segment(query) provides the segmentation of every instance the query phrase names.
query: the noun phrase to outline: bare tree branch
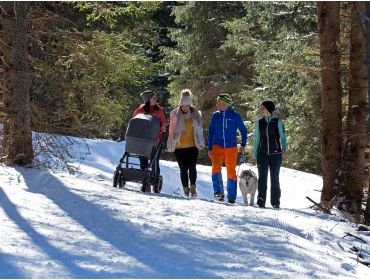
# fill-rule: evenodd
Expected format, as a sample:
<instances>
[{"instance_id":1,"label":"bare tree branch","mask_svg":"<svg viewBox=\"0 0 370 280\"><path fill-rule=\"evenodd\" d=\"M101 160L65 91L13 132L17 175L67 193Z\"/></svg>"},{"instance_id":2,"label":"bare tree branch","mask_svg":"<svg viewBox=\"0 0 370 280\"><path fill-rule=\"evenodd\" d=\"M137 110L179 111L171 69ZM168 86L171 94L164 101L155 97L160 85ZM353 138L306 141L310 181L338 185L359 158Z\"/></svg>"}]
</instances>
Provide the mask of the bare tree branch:
<instances>
[{"instance_id":1,"label":"bare tree branch","mask_svg":"<svg viewBox=\"0 0 370 280\"><path fill-rule=\"evenodd\" d=\"M363 239L348 232L346 232L344 237L342 237L343 240L346 236L350 236L355 238L366 244L367 242Z\"/></svg>"},{"instance_id":2,"label":"bare tree branch","mask_svg":"<svg viewBox=\"0 0 370 280\"><path fill-rule=\"evenodd\" d=\"M318 203L311 199L310 197L306 196L306 200L307 199L311 202L313 203L325 213L330 214L328 215L332 215L332 214L329 209L327 209L322 206Z\"/></svg>"}]
</instances>

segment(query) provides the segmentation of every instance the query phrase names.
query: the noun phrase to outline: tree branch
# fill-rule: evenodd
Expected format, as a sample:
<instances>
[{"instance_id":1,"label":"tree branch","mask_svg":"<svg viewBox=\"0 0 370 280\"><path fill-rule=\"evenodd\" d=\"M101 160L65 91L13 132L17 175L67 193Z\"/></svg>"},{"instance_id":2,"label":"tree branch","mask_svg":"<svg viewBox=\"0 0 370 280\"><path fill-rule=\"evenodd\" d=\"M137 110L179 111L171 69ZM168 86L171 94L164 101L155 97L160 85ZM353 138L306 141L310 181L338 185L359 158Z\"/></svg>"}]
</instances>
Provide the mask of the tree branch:
<instances>
[{"instance_id":1,"label":"tree branch","mask_svg":"<svg viewBox=\"0 0 370 280\"><path fill-rule=\"evenodd\" d=\"M363 239L348 232L346 232L344 237L342 237L343 240L346 236L350 236L355 238L366 244L367 242Z\"/></svg>"},{"instance_id":2,"label":"tree branch","mask_svg":"<svg viewBox=\"0 0 370 280\"><path fill-rule=\"evenodd\" d=\"M7 44L0 38L0 44L4 46L4 47L9 49L11 47Z\"/></svg>"},{"instance_id":3,"label":"tree branch","mask_svg":"<svg viewBox=\"0 0 370 280\"><path fill-rule=\"evenodd\" d=\"M311 199L310 197L306 196L306 200L307 199L311 202L313 203L325 213L330 214L328 215L332 215L332 214L329 209L327 209L322 206L318 203Z\"/></svg>"}]
</instances>

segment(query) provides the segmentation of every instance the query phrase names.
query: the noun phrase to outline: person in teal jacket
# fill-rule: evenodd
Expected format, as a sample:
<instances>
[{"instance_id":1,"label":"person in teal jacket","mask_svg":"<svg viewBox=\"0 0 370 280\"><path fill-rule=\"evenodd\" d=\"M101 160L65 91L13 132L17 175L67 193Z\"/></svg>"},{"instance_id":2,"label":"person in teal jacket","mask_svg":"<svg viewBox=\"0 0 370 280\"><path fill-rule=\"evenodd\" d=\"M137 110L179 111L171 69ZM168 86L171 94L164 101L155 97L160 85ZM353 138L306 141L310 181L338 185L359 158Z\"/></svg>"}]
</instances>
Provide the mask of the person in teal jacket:
<instances>
[{"instance_id":1,"label":"person in teal jacket","mask_svg":"<svg viewBox=\"0 0 370 280\"><path fill-rule=\"evenodd\" d=\"M247 130L239 113L235 112L231 107L233 103L230 94L220 94L217 99L217 105L218 111L214 112L212 115L208 130L208 154L212 161L212 179L215 198L220 201L224 201L224 189L221 171L223 162L225 162L225 166L227 170L227 197L229 203L235 203L237 192L237 181L236 168L238 151L237 144L237 130L239 130L242 136L240 152L244 153L247 140Z\"/></svg>"},{"instance_id":2,"label":"person in teal jacket","mask_svg":"<svg viewBox=\"0 0 370 280\"><path fill-rule=\"evenodd\" d=\"M268 170L270 170L271 188L271 205L275 208L280 208L280 200L281 194L279 178L280 169L282 162L282 158L285 157L287 150L286 137L283 120L274 115L275 105L272 101L264 101L261 105L259 110L262 118L258 120L255 127L254 138L253 161L254 166L257 162L258 174L258 189L257 204L264 209L266 200Z\"/></svg>"}]
</instances>

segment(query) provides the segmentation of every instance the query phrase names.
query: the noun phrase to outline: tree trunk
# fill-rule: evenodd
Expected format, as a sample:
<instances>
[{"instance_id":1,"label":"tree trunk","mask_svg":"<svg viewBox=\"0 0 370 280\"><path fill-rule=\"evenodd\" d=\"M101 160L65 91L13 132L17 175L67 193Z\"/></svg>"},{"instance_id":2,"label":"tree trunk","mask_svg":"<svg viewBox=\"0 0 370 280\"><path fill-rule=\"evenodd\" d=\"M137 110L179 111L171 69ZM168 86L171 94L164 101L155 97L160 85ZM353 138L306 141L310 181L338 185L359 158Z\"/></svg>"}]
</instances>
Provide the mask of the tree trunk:
<instances>
[{"instance_id":1,"label":"tree trunk","mask_svg":"<svg viewBox=\"0 0 370 280\"><path fill-rule=\"evenodd\" d=\"M351 2L351 11L350 58L349 96L348 115L347 120L346 143L344 151L343 171L342 174L344 181L344 191L346 204L349 210L354 213L361 213L362 209L363 189L365 185L365 151L368 140L367 131L367 116L368 112L367 95L367 75L366 52L366 37L365 14L366 13L365 2L357 2Z\"/></svg>"},{"instance_id":2,"label":"tree trunk","mask_svg":"<svg viewBox=\"0 0 370 280\"><path fill-rule=\"evenodd\" d=\"M370 2L368 1L365 2L366 14L366 35L367 55L367 71L368 83L369 83L370 80L370 66L369 68L370 62ZM370 88L369 84L368 85L368 92L367 90L368 98L368 132L370 132L370 104L369 106L370 100Z\"/></svg>"},{"instance_id":3,"label":"tree trunk","mask_svg":"<svg viewBox=\"0 0 370 280\"><path fill-rule=\"evenodd\" d=\"M321 2L317 2L317 7L318 23L320 43L321 78L322 128L322 144L321 148L323 157L322 162L323 186L321 197L321 201L328 202L340 191L336 183L337 171L341 164L342 149L341 142L341 131L342 127L341 116L342 112L341 103L340 61L339 45L340 25L340 2L335 1L325 1Z\"/></svg>"},{"instance_id":4,"label":"tree trunk","mask_svg":"<svg viewBox=\"0 0 370 280\"><path fill-rule=\"evenodd\" d=\"M365 3L366 7L366 30L367 52L367 67L368 89L368 135L370 135L370 104L369 106L370 98L370 88L369 84L370 78L370 28L370 2L366 1ZM367 195L366 207L364 215L364 219L366 224L370 224L370 196L369 191ZM368 139L367 148L368 146L367 152L367 156L366 156L368 168L367 170L368 182L368 188L370 188L370 144ZM370 136L368 136L369 140Z\"/></svg>"},{"instance_id":5,"label":"tree trunk","mask_svg":"<svg viewBox=\"0 0 370 280\"><path fill-rule=\"evenodd\" d=\"M27 23L26 19L27 9L27 2L20 1L12 2L2 1L3 24L3 59L4 63L3 84L3 99L5 110L5 115L4 132L5 130L3 146L5 154L7 155L7 163L24 165L30 163L33 159L33 155L32 138L30 126L30 118L31 114L30 107L29 80L28 53L27 30Z\"/></svg>"}]
</instances>

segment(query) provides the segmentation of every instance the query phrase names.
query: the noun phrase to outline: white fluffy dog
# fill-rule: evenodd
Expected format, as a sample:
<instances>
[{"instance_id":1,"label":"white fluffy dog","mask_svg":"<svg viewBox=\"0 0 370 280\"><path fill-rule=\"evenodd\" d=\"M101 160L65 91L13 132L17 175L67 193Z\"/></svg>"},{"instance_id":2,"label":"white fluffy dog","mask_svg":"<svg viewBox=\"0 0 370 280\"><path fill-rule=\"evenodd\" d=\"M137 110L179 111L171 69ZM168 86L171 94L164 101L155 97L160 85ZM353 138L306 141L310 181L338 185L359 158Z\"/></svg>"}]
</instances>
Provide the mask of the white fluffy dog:
<instances>
[{"instance_id":1,"label":"white fluffy dog","mask_svg":"<svg viewBox=\"0 0 370 280\"><path fill-rule=\"evenodd\" d=\"M256 193L258 183L256 174L253 171L249 170L243 170L238 177L238 181L239 187L243 197L245 207L249 205L252 206L254 205L255 192ZM250 196L250 203L248 203L248 199L247 195L249 194Z\"/></svg>"}]
</instances>

